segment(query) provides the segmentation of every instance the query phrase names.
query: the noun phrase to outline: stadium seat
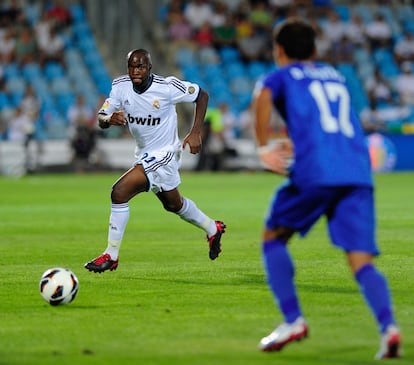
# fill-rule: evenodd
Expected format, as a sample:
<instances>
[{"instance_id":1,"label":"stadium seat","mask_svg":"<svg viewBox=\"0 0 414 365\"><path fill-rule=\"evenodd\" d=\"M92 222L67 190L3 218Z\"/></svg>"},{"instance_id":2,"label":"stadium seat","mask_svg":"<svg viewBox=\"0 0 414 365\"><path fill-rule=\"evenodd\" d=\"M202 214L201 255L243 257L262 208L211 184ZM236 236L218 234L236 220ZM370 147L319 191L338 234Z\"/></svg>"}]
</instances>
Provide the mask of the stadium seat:
<instances>
[{"instance_id":1,"label":"stadium seat","mask_svg":"<svg viewBox=\"0 0 414 365\"><path fill-rule=\"evenodd\" d=\"M188 47L181 47L176 51L175 56L175 61L177 65L181 67L186 66L193 65L198 63L196 57L195 52L191 49Z\"/></svg>"},{"instance_id":2,"label":"stadium seat","mask_svg":"<svg viewBox=\"0 0 414 365\"><path fill-rule=\"evenodd\" d=\"M249 77L254 81L258 79L261 76L267 73L267 67L265 63L263 62L255 61L248 63L247 69Z\"/></svg>"},{"instance_id":3,"label":"stadium seat","mask_svg":"<svg viewBox=\"0 0 414 365\"><path fill-rule=\"evenodd\" d=\"M201 74L201 70L198 64L189 64L188 65L184 65L181 67L181 71L184 79L188 80L199 79Z\"/></svg>"},{"instance_id":4,"label":"stadium seat","mask_svg":"<svg viewBox=\"0 0 414 365\"><path fill-rule=\"evenodd\" d=\"M11 107L11 103L8 96L5 92L0 91L0 110L3 110L9 107Z\"/></svg>"},{"instance_id":5,"label":"stadium seat","mask_svg":"<svg viewBox=\"0 0 414 365\"><path fill-rule=\"evenodd\" d=\"M220 59L219 55L215 49L210 47L205 47L198 51L198 59L201 64L207 64L207 65L219 63Z\"/></svg>"},{"instance_id":6,"label":"stadium seat","mask_svg":"<svg viewBox=\"0 0 414 365\"><path fill-rule=\"evenodd\" d=\"M80 50L76 48L68 48L70 49L66 49L64 53L64 57L68 68L69 67L76 66L83 62L82 58L82 54Z\"/></svg>"},{"instance_id":7,"label":"stadium seat","mask_svg":"<svg viewBox=\"0 0 414 365\"><path fill-rule=\"evenodd\" d=\"M252 91L252 86L250 81L248 77L241 75L230 80L230 89L233 95L240 95L253 92Z\"/></svg>"},{"instance_id":8,"label":"stadium seat","mask_svg":"<svg viewBox=\"0 0 414 365\"><path fill-rule=\"evenodd\" d=\"M68 94L72 93L72 89L71 85L67 76L60 76L62 77L57 77L53 80L51 81L50 88L51 92L55 95L59 95Z\"/></svg>"},{"instance_id":9,"label":"stadium seat","mask_svg":"<svg viewBox=\"0 0 414 365\"><path fill-rule=\"evenodd\" d=\"M227 63L231 62L240 61L240 53L237 48L231 47L224 47L219 50L219 52L220 56L223 63Z\"/></svg>"},{"instance_id":10,"label":"stadium seat","mask_svg":"<svg viewBox=\"0 0 414 365\"><path fill-rule=\"evenodd\" d=\"M101 55L98 53L89 51L84 53L84 57L83 58L86 65L92 72L103 67L104 67L104 62Z\"/></svg>"},{"instance_id":11,"label":"stadium seat","mask_svg":"<svg viewBox=\"0 0 414 365\"><path fill-rule=\"evenodd\" d=\"M32 62L34 63L29 63L23 66L22 69L22 74L26 81L29 82L34 79L37 78L42 77L42 72L41 68L39 64Z\"/></svg>"},{"instance_id":12,"label":"stadium seat","mask_svg":"<svg viewBox=\"0 0 414 365\"><path fill-rule=\"evenodd\" d=\"M208 82L211 80L217 79L221 78L222 72L223 74L222 66L219 64L213 64L211 65L205 65L205 66L201 68L200 72L202 73L204 79Z\"/></svg>"},{"instance_id":13,"label":"stadium seat","mask_svg":"<svg viewBox=\"0 0 414 365\"><path fill-rule=\"evenodd\" d=\"M84 35L86 36L82 36L82 38L78 39L77 44L79 48L84 55L92 52L99 53L95 40L92 36L88 36Z\"/></svg>"},{"instance_id":14,"label":"stadium seat","mask_svg":"<svg viewBox=\"0 0 414 365\"><path fill-rule=\"evenodd\" d=\"M60 113L65 117L67 116L67 113L70 106L74 103L76 99L75 95L71 92L68 92L63 94L63 93L56 96L56 105Z\"/></svg>"},{"instance_id":15,"label":"stadium seat","mask_svg":"<svg viewBox=\"0 0 414 365\"><path fill-rule=\"evenodd\" d=\"M31 84L35 92L38 97L43 98L50 94L49 86L48 83L43 75L39 76L41 77L36 77L32 79L30 84Z\"/></svg>"},{"instance_id":16,"label":"stadium seat","mask_svg":"<svg viewBox=\"0 0 414 365\"><path fill-rule=\"evenodd\" d=\"M26 83L23 77L22 76L18 76L16 77L12 77L7 79L6 82L6 88L8 92L12 97L12 98L16 98L16 96L23 96L26 90Z\"/></svg>"},{"instance_id":17,"label":"stadium seat","mask_svg":"<svg viewBox=\"0 0 414 365\"><path fill-rule=\"evenodd\" d=\"M40 5L33 1L25 3L23 8L25 17L29 23L33 26L39 21L40 17Z\"/></svg>"},{"instance_id":18,"label":"stadium seat","mask_svg":"<svg viewBox=\"0 0 414 365\"><path fill-rule=\"evenodd\" d=\"M85 38L94 40L93 39L93 34L87 22L78 21L73 24L72 29L75 40L80 41Z\"/></svg>"},{"instance_id":19,"label":"stadium seat","mask_svg":"<svg viewBox=\"0 0 414 365\"><path fill-rule=\"evenodd\" d=\"M78 4L74 3L76 4L71 4L69 7L70 13L71 11L72 18L75 24L84 23L85 23L86 19L85 14L83 7L79 4Z\"/></svg>"},{"instance_id":20,"label":"stadium seat","mask_svg":"<svg viewBox=\"0 0 414 365\"><path fill-rule=\"evenodd\" d=\"M248 77L248 73L245 65L241 62L237 61L233 61L233 62L226 63L224 66L226 71L227 76L229 80L239 77Z\"/></svg>"},{"instance_id":21,"label":"stadium seat","mask_svg":"<svg viewBox=\"0 0 414 365\"><path fill-rule=\"evenodd\" d=\"M374 14L375 13L372 8L369 7L369 5L363 4L358 4L353 7L353 12L361 17L364 23L368 23L372 21L374 17L373 13Z\"/></svg>"},{"instance_id":22,"label":"stadium seat","mask_svg":"<svg viewBox=\"0 0 414 365\"><path fill-rule=\"evenodd\" d=\"M62 65L56 62L47 62L45 66L44 67L44 74L48 81L52 81L57 78L63 77L65 73L64 69L63 69Z\"/></svg>"},{"instance_id":23,"label":"stadium seat","mask_svg":"<svg viewBox=\"0 0 414 365\"><path fill-rule=\"evenodd\" d=\"M351 16L351 11L348 5L344 4L338 4L333 6L334 9L339 16L342 21L346 22L350 20Z\"/></svg>"},{"instance_id":24,"label":"stadium seat","mask_svg":"<svg viewBox=\"0 0 414 365\"><path fill-rule=\"evenodd\" d=\"M7 81L7 79L19 77L21 74L18 64L15 62L10 62L12 63L8 63L3 66L3 71L4 77Z\"/></svg>"},{"instance_id":25,"label":"stadium seat","mask_svg":"<svg viewBox=\"0 0 414 365\"><path fill-rule=\"evenodd\" d=\"M60 115L60 114L56 112L50 111L45 126L45 130L49 139L67 139L68 135L67 134L67 128L65 120Z\"/></svg>"}]
</instances>

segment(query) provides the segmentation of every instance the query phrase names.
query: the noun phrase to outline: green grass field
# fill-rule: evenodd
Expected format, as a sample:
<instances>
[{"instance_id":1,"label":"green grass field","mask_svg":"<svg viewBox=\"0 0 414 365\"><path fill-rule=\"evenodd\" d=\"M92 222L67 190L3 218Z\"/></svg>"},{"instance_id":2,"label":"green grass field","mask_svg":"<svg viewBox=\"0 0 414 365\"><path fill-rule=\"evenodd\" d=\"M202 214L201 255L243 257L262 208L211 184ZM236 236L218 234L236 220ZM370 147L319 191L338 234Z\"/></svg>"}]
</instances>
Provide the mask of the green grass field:
<instances>
[{"instance_id":1,"label":"green grass field","mask_svg":"<svg viewBox=\"0 0 414 365\"><path fill-rule=\"evenodd\" d=\"M223 251L218 260L210 261L204 233L164 210L152 193L142 194L130 202L131 216L122 247L118 271L99 274L88 273L82 266L85 262L101 253L106 246L110 187L119 175L32 175L20 179L0 178L0 232L1 236L0 295L0 365L97 364L236 365L267 364L341 365L378 363L373 358L379 343L376 326L348 270L343 255L329 244L323 220L305 239L294 238L291 248L297 269L297 283L304 311L310 326L310 336L306 341L288 346L280 353L265 354L257 350L258 339L270 332L281 319L266 285L261 261L260 240L263 218L274 187L281 182L280 178L266 173L183 174L181 192L192 199L211 217L224 220L229 228L222 239ZM387 276L393 291L396 314L404 334L404 359L386 361L391 364L414 364L414 173L377 174L378 239L383 253L376 263ZM77 299L68 306L52 307L41 298L38 288L40 276L47 268L62 266L72 269L79 278L80 290Z\"/></svg>"}]
</instances>

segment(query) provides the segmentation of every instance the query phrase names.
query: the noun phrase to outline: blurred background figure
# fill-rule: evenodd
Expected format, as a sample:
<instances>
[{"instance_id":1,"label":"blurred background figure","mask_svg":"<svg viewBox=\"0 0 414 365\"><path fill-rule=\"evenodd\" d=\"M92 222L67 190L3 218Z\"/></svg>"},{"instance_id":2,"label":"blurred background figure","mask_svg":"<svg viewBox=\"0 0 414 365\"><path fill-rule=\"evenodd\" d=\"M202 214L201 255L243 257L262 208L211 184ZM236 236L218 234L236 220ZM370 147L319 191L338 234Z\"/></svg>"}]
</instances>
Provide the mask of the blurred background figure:
<instances>
[{"instance_id":1,"label":"blurred background figure","mask_svg":"<svg viewBox=\"0 0 414 365\"><path fill-rule=\"evenodd\" d=\"M207 110L203 127L202 136L202 147L198 157L198 162L195 168L196 171L210 170L211 171L217 171L223 168L225 145L224 133L224 128L221 111L218 108L210 107Z\"/></svg>"},{"instance_id":2,"label":"blurred background figure","mask_svg":"<svg viewBox=\"0 0 414 365\"><path fill-rule=\"evenodd\" d=\"M91 107L86 104L83 96L78 95L74 104L71 105L68 110L69 132L69 137L71 141L71 145L73 150L73 164L77 172L82 172L91 167L91 156L96 146L97 134L97 130L95 116L95 112Z\"/></svg>"},{"instance_id":3,"label":"blurred background figure","mask_svg":"<svg viewBox=\"0 0 414 365\"><path fill-rule=\"evenodd\" d=\"M9 122L8 129L8 139L11 141L18 142L22 144L24 148L24 167L26 172L34 172L36 168L36 156L33 155L29 149L30 143L34 138L36 128L35 124L35 120L32 115L26 112L22 106L16 108L14 114L11 118Z\"/></svg>"}]
</instances>

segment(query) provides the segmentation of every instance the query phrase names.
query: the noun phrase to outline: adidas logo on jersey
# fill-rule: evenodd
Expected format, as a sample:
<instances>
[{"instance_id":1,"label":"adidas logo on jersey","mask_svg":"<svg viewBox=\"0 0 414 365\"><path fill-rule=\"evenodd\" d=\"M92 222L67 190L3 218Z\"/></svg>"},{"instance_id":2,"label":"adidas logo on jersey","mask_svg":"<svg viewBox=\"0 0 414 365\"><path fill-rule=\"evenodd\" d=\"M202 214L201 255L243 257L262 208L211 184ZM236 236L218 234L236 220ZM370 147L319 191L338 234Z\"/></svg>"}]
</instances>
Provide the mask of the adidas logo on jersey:
<instances>
[{"instance_id":1,"label":"adidas logo on jersey","mask_svg":"<svg viewBox=\"0 0 414 365\"><path fill-rule=\"evenodd\" d=\"M147 115L149 116L145 118L141 117L134 117L129 114L128 113L127 118L129 123L135 123L139 125L143 125L152 126L159 125L161 121L161 118L154 118L150 115Z\"/></svg>"}]
</instances>

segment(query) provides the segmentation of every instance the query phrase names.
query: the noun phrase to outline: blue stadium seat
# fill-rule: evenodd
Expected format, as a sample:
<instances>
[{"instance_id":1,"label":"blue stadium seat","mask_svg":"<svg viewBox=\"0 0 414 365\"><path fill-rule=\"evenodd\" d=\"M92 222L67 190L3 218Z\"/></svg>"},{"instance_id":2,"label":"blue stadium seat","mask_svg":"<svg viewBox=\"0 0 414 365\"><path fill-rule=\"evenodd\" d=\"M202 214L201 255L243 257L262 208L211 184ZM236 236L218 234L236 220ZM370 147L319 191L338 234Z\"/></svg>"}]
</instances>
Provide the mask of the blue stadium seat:
<instances>
[{"instance_id":1,"label":"blue stadium seat","mask_svg":"<svg viewBox=\"0 0 414 365\"><path fill-rule=\"evenodd\" d=\"M357 73L362 82L365 83L368 79L372 77L374 73L374 67L375 69L373 62L368 62L364 64L363 64L358 67Z\"/></svg>"},{"instance_id":2,"label":"blue stadium seat","mask_svg":"<svg viewBox=\"0 0 414 365\"><path fill-rule=\"evenodd\" d=\"M41 98L45 97L50 94L49 86L48 83L43 75L42 76L34 78L31 80L31 84L37 96Z\"/></svg>"},{"instance_id":3,"label":"blue stadium seat","mask_svg":"<svg viewBox=\"0 0 414 365\"><path fill-rule=\"evenodd\" d=\"M220 75L222 75L223 72L222 67L220 64L214 64L210 65L204 65L206 66L202 67L201 72L205 81L208 82L214 79L221 78Z\"/></svg>"},{"instance_id":4,"label":"blue stadium seat","mask_svg":"<svg viewBox=\"0 0 414 365\"><path fill-rule=\"evenodd\" d=\"M76 4L71 4L69 7L70 13L71 11L72 18L75 24L80 23L84 23L86 20L85 13L83 7L79 4L78 4L74 3Z\"/></svg>"},{"instance_id":5,"label":"blue stadium seat","mask_svg":"<svg viewBox=\"0 0 414 365\"><path fill-rule=\"evenodd\" d=\"M64 76L58 77L57 77L51 81L50 85L50 89L51 91L54 95L58 95L69 94L73 92L72 89L70 82L68 78L69 77L62 75Z\"/></svg>"},{"instance_id":6,"label":"blue stadium seat","mask_svg":"<svg viewBox=\"0 0 414 365\"><path fill-rule=\"evenodd\" d=\"M26 89L26 82L23 77L24 76L16 76L14 77L8 77L6 80L6 88L8 92L12 95L20 94L22 95L25 93Z\"/></svg>"},{"instance_id":7,"label":"blue stadium seat","mask_svg":"<svg viewBox=\"0 0 414 365\"><path fill-rule=\"evenodd\" d=\"M360 47L354 51L354 60L358 67L359 66L368 63L372 62L372 55L366 48Z\"/></svg>"},{"instance_id":8,"label":"blue stadium seat","mask_svg":"<svg viewBox=\"0 0 414 365\"><path fill-rule=\"evenodd\" d=\"M78 21L73 24L72 29L75 40L80 41L85 38L92 39L94 38L91 30L87 22L85 20L84 22Z\"/></svg>"},{"instance_id":9,"label":"blue stadium seat","mask_svg":"<svg viewBox=\"0 0 414 365\"><path fill-rule=\"evenodd\" d=\"M351 11L348 5L344 4L336 4L338 5L333 5L333 7L336 12L339 16L341 20L346 22L350 20L351 16Z\"/></svg>"},{"instance_id":10,"label":"blue stadium seat","mask_svg":"<svg viewBox=\"0 0 414 365\"><path fill-rule=\"evenodd\" d=\"M374 13L372 10L368 5L364 4L358 4L353 7L353 12L361 17L364 23L368 23L372 21L374 17Z\"/></svg>"},{"instance_id":11,"label":"blue stadium seat","mask_svg":"<svg viewBox=\"0 0 414 365\"><path fill-rule=\"evenodd\" d=\"M247 77L248 73L245 65L241 62L237 61L232 61L234 62L229 62L225 64L224 65L228 79L230 80L234 78L241 77Z\"/></svg>"},{"instance_id":12,"label":"blue stadium seat","mask_svg":"<svg viewBox=\"0 0 414 365\"><path fill-rule=\"evenodd\" d=\"M12 62L4 65L3 68L4 78L6 79L19 77L21 74L20 69L17 63L16 62Z\"/></svg>"},{"instance_id":13,"label":"blue stadium seat","mask_svg":"<svg viewBox=\"0 0 414 365\"><path fill-rule=\"evenodd\" d=\"M49 139L67 139L68 135L67 134L67 124L63 118L58 112L54 111L49 111L49 116L47 117L48 119L45 125L45 130Z\"/></svg>"},{"instance_id":14,"label":"blue stadium seat","mask_svg":"<svg viewBox=\"0 0 414 365\"><path fill-rule=\"evenodd\" d=\"M231 47L224 47L219 50L219 52L220 56L223 63L233 62L238 61L240 61L240 53L237 48Z\"/></svg>"},{"instance_id":15,"label":"blue stadium seat","mask_svg":"<svg viewBox=\"0 0 414 365\"><path fill-rule=\"evenodd\" d=\"M66 92L68 93L63 93L56 96L56 105L60 113L65 117L67 116L67 113L70 106L75 102L76 98L76 96L71 92Z\"/></svg>"},{"instance_id":16,"label":"blue stadium seat","mask_svg":"<svg viewBox=\"0 0 414 365\"><path fill-rule=\"evenodd\" d=\"M69 67L80 65L78 64L83 63L82 54L80 50L76 48L68 48L70 49L66 49L64 53L64 57L68 68Z\"/></svg>"},{"instance_id":17,"label":"blue stadium seat","mask_svg":"<svg viewBox=\"0 0 414 365\"><path fill-rule=\"evenodd\" d=\"M92 70L99 68L102 68L104 64L104 62L100 53L94 51L84 52L84 61L87 67L88 67Z\"/></svg>"},{"instance_id":18,"label":"blue stadium seat","mask_svg":"<svg viewBox=\"0 0 414 365\"><path fill-rule=\"evenodd\" d=\"M65 71L60 63L54 62L47 62L43 69L44 74L48 81L52 81L57 78L63 77L65 75Z\"/></svg>"},{"instance_id":19,"label":"blue stadium seat","mask_svg":"<svg viewBox=\"0 0 414 365\"><path fill-rule=\"evenodd\" d=\"M198 63L196 57L195 52L191 49L188 47L181 47L176 51L175 56L175 61L177 65L181 67L186 66L193 65Z\"/></svg>"},{"instance_id":20,"label":"blue stadium seat","mask_svg":"<svg viewBox=\"0 0 414 365\"><path fill-rule=\"evenodd\" d=\"M95 52L99 53L95 40L93 36L88 36L84 35L86 36L82 36L82 38L78 39L77 44L82 53L85 54L93 52Z\"/></svg>"},{"instance_id":21,"label":"blue stadium seat","mask_svg":"<svg viewBox=\"0 0 414 365\"><path fill-rule=\"evenodd\" d=\"M33 26L39 21L40 17L40 5L33 1L30 2L25 2L23 9L25 17L29 23Z\"/></svg>"},{"instance_id":22,"label":"blue stadium seat","mask_svg":"<svg viewBox=\"0 0 414 365\"><path fill-rule=\"evenodd\" d=\"M248 77L241 75L230 80L230 90L233 95L240 95L250 93L252 92L252 85Z\"/></svg>"},{"instance_id":23,"label":"blue stadium seat","mask_svg":"<svg viewBox=\"0 0 414 365\"><path fill-rule=\"evenodd\" d=\"M11 107L11 103L8 96L5 92L0 91L0 110L3 110L7 108Z\"/></svg>"},{"instance_id":24,"label":"blue stadium seat","mask_svg":"<svg viewBox=\"0 0 414 365\"><path fill-rule=\"evenodd\" d=\"M218 52L213 48L211 47L205 47L198 51L198 59L201 64L207 64L207 65L219 63L220 59Z\"/></svg>"},{"instance_id":25,"label":"blue stadium seat","mask_svg":"<svg viewBox=\"0 0 414 365\"><path fill-rule=\"evenodd\" d=\"M201 78L201 74L202 72L198 64L189 64L187 65L182 65L181 70L182 74L184 79L189 80L199 79Z\"/></svg>"},{"instance_id":26,"label":"blue stadium seat","mask_svg":"<svg viewBox=\"0 0 414 365\"><path fill-rule=\"evenodd\" d=\"M112 79L111 79L108 74L106 77L103 77L97 81L97 92L104 96L109 95L111 89L112 83Z\"/></svg>"},{"instance_id":27,"label":"blue stadium seat","mask_svg":"<svg viewBox=\"0 0 414 365\"><path fill-rule=\"evenodd\" d=\"M253 61L248 64L247 69L249 77L254 81L258 79L261 76L267 73L268 69L267 65L263 62L257 61Z\"/></svg>"},{"instance_id":28,"label":"blue stadium seat","mask_svg":"<svg viewBox=\"0 0 414 365\"><path fill-rule=\"evenodd\" d=\"M22 69L22 74L26 81L29 82L34 79L37 78L42 77L42 70L39 64L32 62L34 63L29 63L23 66Z\"/></svg>"}]
</instances>

